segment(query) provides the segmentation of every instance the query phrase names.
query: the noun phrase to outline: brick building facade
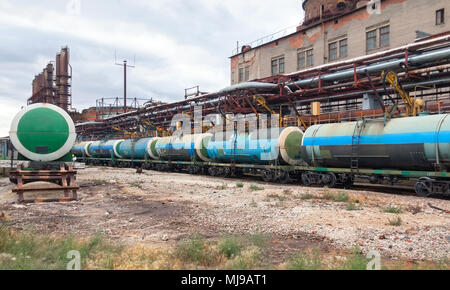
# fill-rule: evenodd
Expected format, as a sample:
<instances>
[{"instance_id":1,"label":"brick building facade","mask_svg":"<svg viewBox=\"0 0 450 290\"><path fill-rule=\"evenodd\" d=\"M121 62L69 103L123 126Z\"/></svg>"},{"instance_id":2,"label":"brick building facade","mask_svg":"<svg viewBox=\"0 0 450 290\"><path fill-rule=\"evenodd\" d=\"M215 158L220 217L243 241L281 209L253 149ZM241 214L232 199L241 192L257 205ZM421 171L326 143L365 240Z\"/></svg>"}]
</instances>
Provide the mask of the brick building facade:
<instances>
[{"instance_id":1,"label":"brick building facade","mask_svg":"<svg viewBox=\"0 0 450 290\"><path fill-rule=\"evenodd\" d=\"M296 32L255 47L243 46L238 53L230 57L231 63L231 85L255 79L260 79L279 74L295 72L307 68L369 54L401 46L413 42L417 39L450 31L450 0L380 0L376 1L340 0L302 0L302 6L305 11L305 18L302 24L296 28Z\"/></svg>"}]
</instances>

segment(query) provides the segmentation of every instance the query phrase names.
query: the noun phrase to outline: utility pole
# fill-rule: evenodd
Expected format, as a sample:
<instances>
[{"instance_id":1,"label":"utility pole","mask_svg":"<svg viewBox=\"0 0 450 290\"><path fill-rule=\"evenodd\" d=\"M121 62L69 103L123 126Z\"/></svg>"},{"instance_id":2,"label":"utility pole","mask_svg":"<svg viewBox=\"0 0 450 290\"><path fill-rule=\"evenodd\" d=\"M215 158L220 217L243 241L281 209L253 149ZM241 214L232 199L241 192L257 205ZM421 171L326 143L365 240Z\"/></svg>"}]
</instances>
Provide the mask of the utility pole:
<instances>
[{"instance_id":1,"label":"utility pole","mask_svg":"<svg viewBox=\"0 0 450 290\"><path fill-rule=\"evenodd\" d=\"M134 61L134 65L129 65L127 64L127 60L123 60L123 64L117 63L116 54L115 52L115 65L123 66L124 70L124 91L123 95L124 101L124 113L128 112L127 111L127 67L134 68L135 68L135 58Z\"/></svg>"}]
</instances>

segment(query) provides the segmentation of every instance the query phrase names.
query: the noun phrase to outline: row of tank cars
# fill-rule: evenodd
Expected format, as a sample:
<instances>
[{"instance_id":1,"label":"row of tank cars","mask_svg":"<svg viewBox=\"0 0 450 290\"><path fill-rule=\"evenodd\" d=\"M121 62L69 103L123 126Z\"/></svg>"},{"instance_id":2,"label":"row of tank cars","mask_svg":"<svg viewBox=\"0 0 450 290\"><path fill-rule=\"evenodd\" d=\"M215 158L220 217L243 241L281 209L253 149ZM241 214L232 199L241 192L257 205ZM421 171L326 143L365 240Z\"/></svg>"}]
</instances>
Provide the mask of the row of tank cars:
<instances>
[{"instance_id":1,"label":"row of tank cars","mask_svg":"<svg viewBox=\"0 0 450 290\"><path fill-rule=\"evenodd\" d=\"M314 185L333 187L337 185L351 186L356 177L369 179L373 183L388 183L393 184L401 180L415 180L415 192L421 196L449 193L449 174L446 169L450 162L450 121L449 114L440 114L392 119L367 119L354 122L314 125L303 132L297 127L290 127L256 131L249 133L224 132L188 135L176 134L172 136L124 140L108 140L77 142L71 150L80 159L88 164L124 167L137 167L156 170L186 171L192 174L207 174L220 177L239 176L244 174L259 175L266 181L285 183L291 180L297 180L307 186Z\"/></svg>"}]
</instances>

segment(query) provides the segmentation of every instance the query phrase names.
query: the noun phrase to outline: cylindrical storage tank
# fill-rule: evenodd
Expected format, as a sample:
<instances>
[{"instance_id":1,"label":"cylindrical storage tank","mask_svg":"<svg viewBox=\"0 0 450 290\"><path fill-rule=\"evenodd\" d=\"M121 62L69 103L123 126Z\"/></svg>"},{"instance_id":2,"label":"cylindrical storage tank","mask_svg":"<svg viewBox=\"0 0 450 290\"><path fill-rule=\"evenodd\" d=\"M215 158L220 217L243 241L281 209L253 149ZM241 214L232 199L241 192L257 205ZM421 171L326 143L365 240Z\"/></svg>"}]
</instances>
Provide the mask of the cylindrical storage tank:
<instances>
[{"instance_id":1,"label":"cylindrical storage tank","mask_svg":"<svg viewBox=\"0 0 450 290\"><path fill-rule=\"evenodd\" d=\"M120 144L125 140L106 140L104 141L99 141L91 142L93 143L89 145L88 151L91 156L95 158L120 158L121 160L122 156L119 153L119 148Z\"/></svg>"},{"instance_id":2,"label":"cylindrical storage tank","mask_svg":"<svg viewBox=\"0 0 450 290\"><path fill-rule=\"evenodd\" d=\"M265 129L256 130L250 134L246 133L237 134L234 132L220 132L215 134L209 142L207 150L208 154L213 161L224 162L249 163L266 164L272 164L278 162L279 164L300 165L302 162L301 149L302 131L296 127Z\"/></svg>"},{"instance_id":3,"label":"cylindrical storage tank","mask_svg":"<svg viewBox=\"0 0 450 290\"><path fill-rule=\"evenodd\" d=\"M119 155L126 159L147 159L154 153L151 150L151 145L153 138L145 138L141 139L133 139L125 140L120 143L118 150Z\"/></svg>"},{"instance_id":4,"label":"cylindrical storage tank","mask_svg":"<svg viewBox=\"0 0 450 290\"><path fill-rule=\"evenodd\" d=\"M89 147L93 142L94 141L89 141L87 142L79 142L75 144L74 145L72 148L72 152L75 156L80 157L92 157L89 152Z\"/></svg>"},{"instance_id":5,"label":"cylindrical storage tank","mask_svg":"<svg viewBox=\"0 0 450 290\"><path fill-rule=\"evenodd\" d=\"M45 103L37 103L26 107L19 112L14 118L12 122L9 135L12 143L16 150L27 159L35 161L46 162L54 161L60 159L70 152L76 139L75 127L72 118L64 110L57 106Z\"/></svg>"},{"instance_id":6,"label":"cylindrical storage tank","mask_svg":"<svg viewBox=\"0 0 450 290\"><path fill-rule=\"evenodd\" d=\"M313 166L347 168L358 166L359 168L378 169L429 170L434 170L436 162L446 168L450 163L450 119L448 114L391 119L385 123L383 119L367 120L364 124L362 121L333 124L314 125L305 132L303 140L302 153L307 163ZM357 124L363 125L362 129L357 129Z\"/></svg>"},{"instance_id":7,"label":"cylindrical storage tank","mask_svg":"<svg viewBox=\"0 0 450 290\"><path fill-rule=\"evenodd\" d=\"M160 138L156 143L155 148L160 159L164 160L183 161L191 161L195 160L200 161L209 161L206 150L207 143L209 134L188 134L187 135L164 137Z\"/></svg>"}]
</instances>

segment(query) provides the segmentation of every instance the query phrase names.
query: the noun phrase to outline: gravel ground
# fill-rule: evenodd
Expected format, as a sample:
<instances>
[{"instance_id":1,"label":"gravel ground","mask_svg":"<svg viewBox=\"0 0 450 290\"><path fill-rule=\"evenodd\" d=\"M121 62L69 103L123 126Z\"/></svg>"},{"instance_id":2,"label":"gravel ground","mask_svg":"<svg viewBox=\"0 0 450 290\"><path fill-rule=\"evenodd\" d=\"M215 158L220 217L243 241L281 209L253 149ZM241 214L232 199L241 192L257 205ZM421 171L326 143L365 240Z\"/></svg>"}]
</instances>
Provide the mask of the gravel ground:
<instances>
[{"instance_id":1,"label":"gravel ground","mask_svg":"<svg viewBox=\"0 0 450 290\"><path fill-rule=\"evenodd\" d=\"M99 168L90 167L77 173L81 200L77 202L22 205L15 204L16 197L12 192L8 179L0 179L0 208L11 226L18 229L32 229L42 233L71 234L78 236L89 236L101 231L111 239L131 244L141 243L154 245L174 243L184 237L197 233L213 238L226 233L242 234L263 233L271 236L274 252L283 255L307 247L319 246L336 250L348 250L357 245L365 252L377 249L385 256L393 259L434 260L449 258L450 240L450 226L449 219L450 201L445 199L421 198L409 195L357 190L310 188L294 184L284 185L263 183L255 179L223 179L206 176L150 171L138 174L132 169ZM338 202L324 198L327 194L347 193L357 210L348 210L346 202ZM399 207L403 213L396 214L384 212L385 207ZM388 222L401 217L401 224L396 226ZM311 199L301 199L304 194L311 194ZM257 185L260 190L252 190L252 185ZM243 183L243 187L238 187L236 183ZM429 204L442 210L431 208Z\"/></svg>"}]
</instances>

